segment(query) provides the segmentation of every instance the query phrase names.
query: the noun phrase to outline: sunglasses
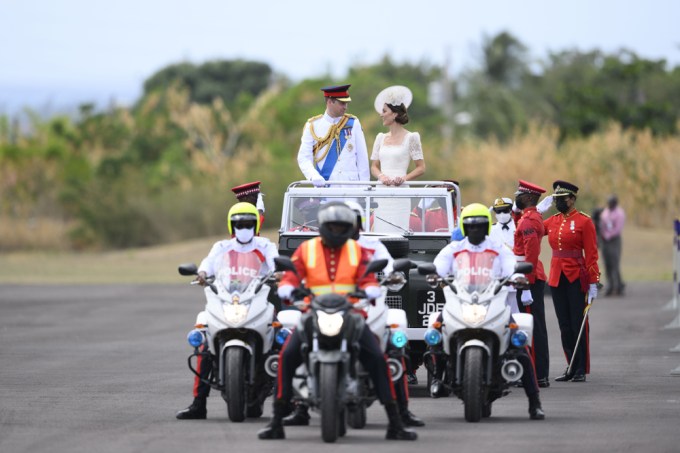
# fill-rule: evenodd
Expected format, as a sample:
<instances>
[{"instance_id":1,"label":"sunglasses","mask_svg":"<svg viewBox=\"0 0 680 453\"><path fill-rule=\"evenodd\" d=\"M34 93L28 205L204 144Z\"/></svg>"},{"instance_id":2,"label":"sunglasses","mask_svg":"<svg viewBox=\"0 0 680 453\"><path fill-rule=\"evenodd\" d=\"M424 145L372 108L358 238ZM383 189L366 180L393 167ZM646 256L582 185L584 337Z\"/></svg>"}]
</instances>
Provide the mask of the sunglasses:
<instances>
[{"instance_id":1,"label":"sunglasses","mask_svg":"<svg viewBox=\"0 0 680 453\"><path fill-rule=\"evenodd\" d=\"M232 224L233 228L236 229L254 229L256 225L256 221L249 221L243 220L241 221L237 221Z\"/></svg>"},{"instance_id":2,"label":"sunglasses","mask_svg":"<svg viewBox=\"0 0 680 453\"><path fill-rule=\"evenodd\" d=\"M497 213L509 213L511 212L511 208L509 207L507 208L494 208L494 212Z\"/></svg>"}]
</instances>

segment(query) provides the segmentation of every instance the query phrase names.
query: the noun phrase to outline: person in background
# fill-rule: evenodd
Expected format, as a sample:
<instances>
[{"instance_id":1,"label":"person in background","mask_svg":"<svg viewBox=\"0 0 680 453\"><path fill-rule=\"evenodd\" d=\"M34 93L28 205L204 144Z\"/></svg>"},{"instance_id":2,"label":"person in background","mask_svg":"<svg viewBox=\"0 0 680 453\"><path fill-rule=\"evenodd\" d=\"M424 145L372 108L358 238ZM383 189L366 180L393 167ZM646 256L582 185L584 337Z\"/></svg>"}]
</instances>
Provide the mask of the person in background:
<instances>
[{"instance_id":1,"label":"person in background","mask_svg":"<svg viewBox=\"0 0 680 453\"><path fill-rule=\"evenodd\" d=\"M601 247L606 271L607 283L605 292L605 296L615 295L619 296L624 294L625 285L622 279L620 269L620 265L622 250L622 233L625 221L625 212L618 204L618 199L616 195L611 195L607 201L607 206L601 213L599 221L601 236Z\"/></svg>"},{"instance_id":2,"label":"person in background","mask_svg":"<svg viewBox=\"0 0 680 453\"><path fill-rule=\"evenodd\" d=\"M509 198L505 198L501 197L496 199L490 209L495 214L496 222L491 227L490 238L506 246L510 250L514 250L514 235L516 227L511 215L513 201ZM520 313L517 303L516 298L507 298L513 313ZM508 290L515 296L516 290L512 287Z\"/></svg>"},{"instance_id":3,"label":"person in background","mask_svg":"<svg viewBox=\"0 0 680 453\"><path fill-rule=\"evenodd\" d=\"M518 307L521 312L533 314L534 320L533 344L531 350L534 360L539 387L549 387L549 352L547 326L545 320L544 294L546 277L543 265L539 258L541 249L541 241L544 235L544 228L543 219L537 208L539 196L547 190L537 185L526 181L520 180L515 196L515 210L516 229L514 237L514 253L519 261L530 262L533 266L532 272L526 275L530 285L530 290L517 290L517 301Z\"/></svg>"},{"instance_id":4,"label":"person in background","mask_svg":"<svg viewBox=\"0 0 680 453\"><path fill-rule=\"evenodd\" d=\"M247 202L257 207L260 217L260 225L264 224L264 215L265 209L263 201L263 195L260 188L261 182L259 181L256 181L248 183L242 185L236 186L231 189L239 202Z\"/></svg>"},{"instance_id":5,"label":"person in background","mask_svg":"<svg viewBox=\"0 0 680 453\"><path fill-rule=\"evenodd\" d=\"M358 118L345 112L351 99L349 93L350 84L320 88L324 95L326 109L324 114L310 118L305 125L297 158L299 167L305 177L318 187L324 186L327 181L370 181L370 173L367 149L364 134Z\"/></svg>"},{"instance_id":6,"label":"person in background","mask_svg":"<svg viewBox=\"0 0 680 453\"><path fill-rule=\"evenodd\" d=\"M556 381L585 382L590 369L589 352L589 327L586 320L583 336L575 353L576 341L584 319L584 311L588 303L597 297L599 280L598 255L595 227L589 216L574 209L579 187L566 181L557 180L553 183L555 206L559 212L544 221L545 232L552 250L549 282L554 306L560 330L562 346L568 364L574 355L572 370L567 369Z\"/></svg>"}]
</instances>

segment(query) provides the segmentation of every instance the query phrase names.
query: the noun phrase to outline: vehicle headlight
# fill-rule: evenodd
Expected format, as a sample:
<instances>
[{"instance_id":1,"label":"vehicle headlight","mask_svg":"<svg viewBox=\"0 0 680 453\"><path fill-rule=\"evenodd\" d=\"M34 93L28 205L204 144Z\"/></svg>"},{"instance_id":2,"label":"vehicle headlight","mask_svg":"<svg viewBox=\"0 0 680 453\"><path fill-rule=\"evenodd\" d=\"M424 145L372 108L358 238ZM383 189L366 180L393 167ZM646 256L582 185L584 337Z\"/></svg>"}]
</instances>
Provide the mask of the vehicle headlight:
<instances>
[{"instance_id":1,"label":"vehicle headlight","mask_svg":"<svg viewBox=\"0 0 680 453\"><path fill-rule=\"evenodd\" d=\"M287 328L283 327L277 332L275 339L276 343L280 345L283 345L288 337L291 333L291 330Z\"/></svg>"},{"instance_id":2,"label":"vehicle headlight","mask_svg":"<svg viewBox=\"0 0 680 453\"><path fill-rule=\"evenodd\" d=\"M428 345L433 346L439 344L442 340L442 336L441 332L437 329L429 329L425 332L424 339L425 341Z\"/></svg>"},{"instance_id":3,"label":"vehicle headlight","mask_svg":"<svg viewBox=\"0 0 680 453\"><path fill-rule=\"evenodd\" d=\"M529 338L528 333L522 330L518 330L514 332L513 333L511 337L511 342L513 346L520 348L526 346L528 342Z\"/></svg>"},{"instance_id":4,"label":"vehicle headlight","mask_svg":"<svg viewBox=\"0 0 680 453\"><path fill-rule=\"evenodd\" d=\"M397 330L392 332L390 340L391 340L392 345L393 345L397 348L403 348L408 342L408 338L406 334L402 331L401 330Z\"/></svg>"},{"instance_id":5,"label":"vehicle headlight","mask_svg":"<svg viewBox=\"0 0 680 453\"><path fill-rule=\"evenodd\" d=\"M343 312L338 312L331 314L326 313L322 311L317 311L317 321L319 329L322 334L326 336L336 336L340 331L342 327L344 319L343 318Z\"/></svg>"},{"instance_id":6,"label":"vehicle headlight","mask_svg":"<svg viewBox=\"0 0 680 453\"><path fill-rule=\"evenodd\" d=\"M484 321L488 310L486 306L478 304L462 304L462 312L463 320L468 323L473 324L478 324Z\"/></svg>"},{"instance_id":7,"label":"vehicle headlight","mask_svg":"<svg viewBox=\"0 0 680 453\"><path fill-rule=\"evenodd\" d=\"M187 340L189 344L193 347L197 347L201 345L204 341L204 337L203 333L199 330L198 329L194 329L189 332L187 336Z\"/></svg>"},{"instance_id":8,"label":"vehicle headlight","mask_svg":"<svg viewBox=\"0 0 680 453\"><path fill-rule=\"evenodd\" d=\"M405 275L401 272L394 272L388 277L388 281L385 287L390 291L395 292L399 292L404 286L406 282Z\"/></svg>"},{"instance_id":9,"label":"vehicle headlight","mask_svg":"<svg viewBox=\"0 0 680 453\"><path fill-rule=\"evenodd\" d=\"M244 305L238 304L224 304L224 314L226 321L232 324L239 324L243 322L247 317L248 311L248 307Z\"/></svg>"}]
</instances>

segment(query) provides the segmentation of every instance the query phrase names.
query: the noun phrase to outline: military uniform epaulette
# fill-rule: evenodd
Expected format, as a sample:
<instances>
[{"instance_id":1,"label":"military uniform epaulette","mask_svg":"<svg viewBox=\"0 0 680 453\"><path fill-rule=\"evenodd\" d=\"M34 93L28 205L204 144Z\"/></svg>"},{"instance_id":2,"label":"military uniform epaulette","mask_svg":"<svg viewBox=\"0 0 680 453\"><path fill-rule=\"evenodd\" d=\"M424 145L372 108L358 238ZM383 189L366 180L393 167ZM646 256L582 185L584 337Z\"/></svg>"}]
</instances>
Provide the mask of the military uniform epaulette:
<instances>
[{"instance_id":1,"label":"military uniform epaulette","mask_svg":"<svg viewBox=\"0 0 680 453\"><path fill-rule=\"evenodd\" d=\"M356 116L351 114L346 113L343 115L349 118L353 118L355 119L357 118Z\"/></svg>"},{"instance_id":2,"label":"military uniform epaulette","mask_svg":"<svg viewBox=\"0 0 680 453\"><path fill-rule=\"evenodd\" d=\"M433 211L440 210L443 208L439 207L434 207L436 208L428 208L427 211Z\"/></svg>"},{"instance_id":3,"label":"military uniform epaulette","mask_svg":"<svg viewBox=\"0 0 680 453\"><path fill-rule=\"evenodd\" d=\"M324 114L321 114L317 115L308 119L307 122L312 122L324 116L322 115Z\"/></svg>"},{"instance_id":4,"label":"military uniform epaulette","mask_svg":"<svg viewBox=\"0 0 680 453\"><path fill-rule=\"evenodd\" d=\"M591 217L590 215L582 211L579 211L579 213L589 218Z\"/></svg>"}]
</instances>

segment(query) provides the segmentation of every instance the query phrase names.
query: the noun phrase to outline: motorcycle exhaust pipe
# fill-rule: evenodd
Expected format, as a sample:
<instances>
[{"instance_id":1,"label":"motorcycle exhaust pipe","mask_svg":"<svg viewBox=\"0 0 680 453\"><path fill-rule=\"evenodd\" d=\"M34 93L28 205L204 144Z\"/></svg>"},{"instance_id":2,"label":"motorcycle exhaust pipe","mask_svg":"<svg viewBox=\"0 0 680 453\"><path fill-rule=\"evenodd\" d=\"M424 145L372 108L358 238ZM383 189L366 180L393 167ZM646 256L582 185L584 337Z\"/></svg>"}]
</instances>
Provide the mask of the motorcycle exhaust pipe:
<instances>
[{"instance_id":1,"label":"motorcycle exhaust pipe","mask_svg":"<svg viewBox=\"0 0 680 453\"><path fill-rule=\"evenodd\" d=\"M267 358L264 363L264 368L266 373L272 378L276 378L278 374L279 364L279 357L276 353L276 355L272 355Z\"/></svg>"},{"instance_id":2,"label":"motorcycle exhaust pipe","mask_svg":"<svg viewBox=\"0 0 680 453\"><path fill-rule=\"evenodd\" d=\"M403 376L404 370L401 360L393 358L388 358L387 361L388 369L390 373L392 381L395 382L399 380Z\"/></svg>"},{"instance_id":3,"label":"motorcycle exhaust pipe","mask_svg":"<svg viewBox=\"0 0 680 453\"><path fill-rule=\"evenodd\" d=\"M511 383L516 382L520 380L523 374L523 368L521 364L515 359L511 359L504 362L501 367L501 375L506 381Z\"/></svg>"}]
</instances>

